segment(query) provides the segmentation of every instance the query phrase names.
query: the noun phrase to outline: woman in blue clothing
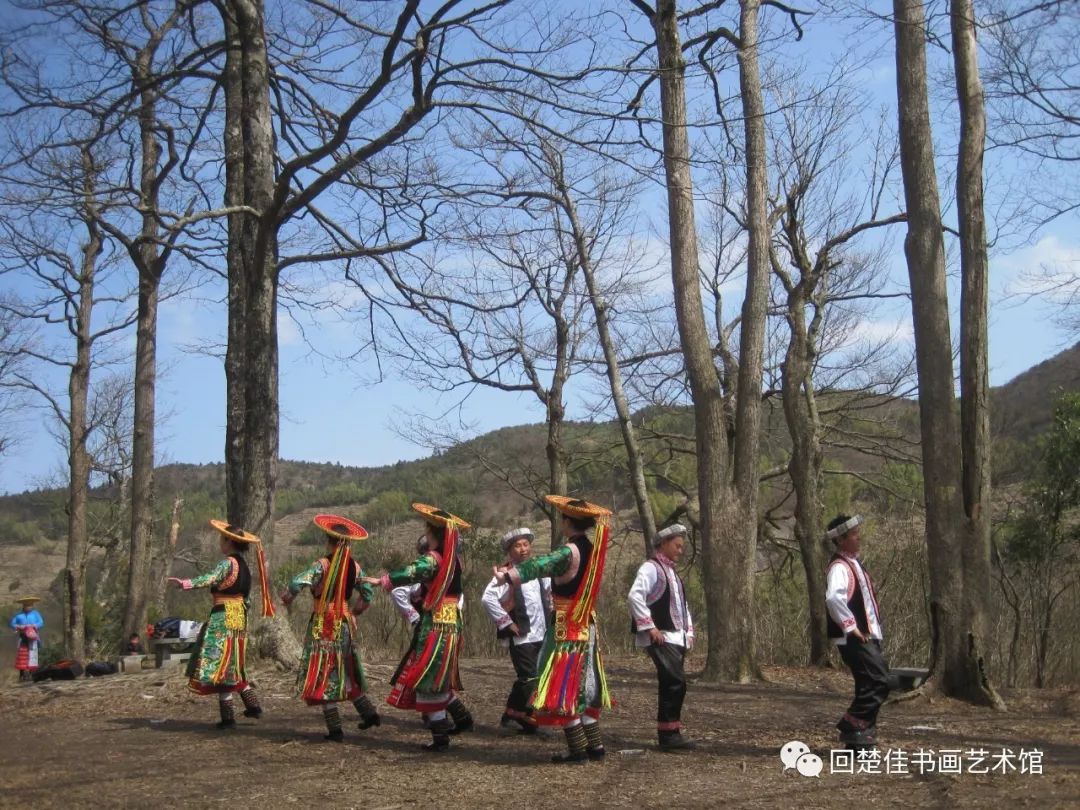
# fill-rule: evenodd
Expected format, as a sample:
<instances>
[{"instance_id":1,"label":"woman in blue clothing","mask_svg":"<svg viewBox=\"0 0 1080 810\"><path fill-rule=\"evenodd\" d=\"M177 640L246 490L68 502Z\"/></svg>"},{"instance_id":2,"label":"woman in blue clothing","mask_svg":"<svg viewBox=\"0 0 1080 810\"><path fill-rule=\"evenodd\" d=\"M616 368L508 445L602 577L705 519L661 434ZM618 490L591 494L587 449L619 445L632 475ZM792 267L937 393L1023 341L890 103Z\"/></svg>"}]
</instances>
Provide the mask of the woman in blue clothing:
<instances>
[{"instance_id":1,"label":"woman in blue clothing","mask_svg":"<svg viewBox=\"0 0 1080 810\"><path fill-rule=\"evenodd\" d=\"M26 596L17 600L23 608L10 620L10 626L18 636L18 647L15 664L20 681L30 681L34 672L38 669L38 655L40 647L40 630L44 624L43 617L33 606L41 600L38 596Z\"/></svg>"}]
</instances>

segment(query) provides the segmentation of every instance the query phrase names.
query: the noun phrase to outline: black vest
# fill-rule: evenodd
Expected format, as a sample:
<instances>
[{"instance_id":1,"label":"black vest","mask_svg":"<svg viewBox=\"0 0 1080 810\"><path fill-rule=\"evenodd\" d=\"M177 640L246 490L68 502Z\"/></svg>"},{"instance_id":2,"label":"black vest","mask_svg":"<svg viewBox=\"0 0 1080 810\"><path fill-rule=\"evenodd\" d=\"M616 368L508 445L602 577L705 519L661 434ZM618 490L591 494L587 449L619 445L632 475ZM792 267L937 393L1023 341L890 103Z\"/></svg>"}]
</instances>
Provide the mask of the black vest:
<instances>
[{"instance_id":1,"label":"black vest","mask_svg":"<svg viewBox=\"0 0 1080 810\"><path fill-rule=\"evenodd\" d=\"M567 545L576 545L580 554L580 563L577 571L571 579L565 582L558 583L553 580L551 586L552 595L556 597L569 598L576 594L580 584L586 573L593 549L592 541L585 535L575 535L567 540Z\"/></svg>"},{"instance_id":2,"label":"black vest","mask_svg":"<svg viewBox=\"0 0 1080 810\"><path fill-rule=\"evenodd\" d=\"M834 554L830 561L830 565L839 559L848 569L852 576L856 576L854 592L853 597L846 602L856 621L857 627L864 635L869 635L869 628L866 607L861 588L857 577L850 562L840 554ZM845 634L842 628L835 622L830 614L826 611L828 637L833 638L843 638ZM863 566L863 573L872 593L874 587L869 573Z\"/></svg>"},{"instance_id":3,"label":"black vest","mask_svg":"<svg viewBox=\"0 0 1080 810\"><path fill-rule=\"evenodd\" d=\"M677 629L671 615L671 601L669 581L663 566L655 561L649 562L658 568L658 575L663 579L664 589L660 597L654 602L648 606L654 627L659 630L672 632ZM630 633L635 636L638 631L634 620L631 616L630 625Z\"/></svg>"},{"instance_id":4,"label":"black vest","mask_svg":"<svg viewBox=\"0 0 1080 810\"><path fill-rule=\"evenodd\" d=\"M512 621L518 628L522 635L527 635L531 628L531 624L528 613L522 586L518 585L513 587L514 604L508 613Z\"/></svg>"},{"instance_id":5,"label":"black vest","mask_svg":"<svg viewBox=\"0 0 1080 810\"><path fill-rule=\"evenodd\" d=\"M224 588L211 587L211 592L225 595L241 595L246 598L249 596L251 588L251 573L245 558L239 553L227 555L238 563L238 573L235 581L230 585Z\"/></svg>"}]
</instances>

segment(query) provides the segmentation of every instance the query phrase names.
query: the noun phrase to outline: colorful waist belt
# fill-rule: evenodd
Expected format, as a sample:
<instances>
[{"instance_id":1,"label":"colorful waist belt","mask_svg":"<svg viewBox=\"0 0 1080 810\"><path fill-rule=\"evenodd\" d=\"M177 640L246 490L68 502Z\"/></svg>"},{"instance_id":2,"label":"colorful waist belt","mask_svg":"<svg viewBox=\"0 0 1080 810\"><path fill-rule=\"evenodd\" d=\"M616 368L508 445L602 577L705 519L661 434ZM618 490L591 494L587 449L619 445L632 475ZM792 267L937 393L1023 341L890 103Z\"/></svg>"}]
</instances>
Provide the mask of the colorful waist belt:
<instances>
[{"instance_id":1,"label":"colorful waist belt","mask_svg":"<svg viewBox=\"0 0 1080 810\"><path fill-rule=\"evenodd\" d=\"M215 594L212 594L214 607L223 606L227 604L236 602L243 603L246 598L241 594Z\"/></svg>"},{"instance_id":2,"label":"colorful waist belt","mask_svg":"<svg viewBox=\"0 0 1080 810\"><path fill-rule=\"evenodd\" d=\"M575 598L554 596L553 600L554 612L553 626L556 641L588 641L590 636L589 631L589 624L595 621L595 612L591 613L588 620L581 627L570 621L570 616L577 602Z\"/></svg>"},{"instance_id":3,"label":"colorful waist belt","mask_svg":"<svg viewBox=\"0 0 1080 810\"><path fill-rule=\"evenodd\" d=\"M229 630L241 631L246 629L246 612L247 608L244 596L239 594L213 594L214 606L211 611L212 613L224 611L225 615L225 627Z\"/></svg>"},{"instance_id":4,"label":"colorful waist belt","mask_svg":"<svg viewBox=\"0 0 1080 810\"><path fill-rule=\"evenodd\" d=\"M458 596L447 596L442 598L432 611L432 618L435 623L457 624L459 612L458 607Z\"/></svg>"}]
</instances>

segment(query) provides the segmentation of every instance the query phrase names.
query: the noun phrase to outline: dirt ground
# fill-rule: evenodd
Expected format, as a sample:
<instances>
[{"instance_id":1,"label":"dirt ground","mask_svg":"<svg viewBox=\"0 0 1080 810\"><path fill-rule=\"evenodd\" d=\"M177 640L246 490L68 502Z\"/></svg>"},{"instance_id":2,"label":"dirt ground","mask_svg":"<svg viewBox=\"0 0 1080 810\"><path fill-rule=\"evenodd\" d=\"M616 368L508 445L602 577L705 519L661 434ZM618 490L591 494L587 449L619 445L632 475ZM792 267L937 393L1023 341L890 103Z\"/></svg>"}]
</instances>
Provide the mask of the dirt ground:
<instances>
[{"instance_id":1,"label":"dirt ground","mask_svg":"<svg viewBox=\"0 0 1080 810\"><path fill-rule=\"evenodd\" d=\"M276 807L297 804L339 808L472 807L713 807L723 805L751 808L976 807L1007 806L1051 808L1080 807L1080 694L1060 691L1007 692L1008 713L993 713L946 700L922 698L885 706L879 726L882 750L901 750L914 758L918 750L962 749L964 771L973 764L966 751L986 750L988 767L1002 750L1041 752L1041 774L1012 772L923 774L911 763L907 774L829 772L834 720L845 709L850 689L847 673L815 670L768 669L765 682L744 686L692 684L683 717L689 734L700 743L694 754L663 754L654 747L655 679L646 658L608 661L612 691L619 704L602 723L609 753L605 762L571 766L549 764L550 753L561 748L561 733L529 738L501 732L496 726L513 672L508 659L463 662L464 697L478 720L478 730L454 739L450 752L434 755L419 749L428 738L414 715L384 707L382 727L358 732L348 704L345 744L325 743L321 717L292 697L292 677L255 669L266 712L260 721L240 719L236 731L215 730L216 704L188 693L178 669L0 689L0 806L17 808L225 806ZM825 761L819 779L784 770L778 752L790 740L800 740ZM373 694L382 701L391 661L368 663Z\"/></svg>"}]
</instances>

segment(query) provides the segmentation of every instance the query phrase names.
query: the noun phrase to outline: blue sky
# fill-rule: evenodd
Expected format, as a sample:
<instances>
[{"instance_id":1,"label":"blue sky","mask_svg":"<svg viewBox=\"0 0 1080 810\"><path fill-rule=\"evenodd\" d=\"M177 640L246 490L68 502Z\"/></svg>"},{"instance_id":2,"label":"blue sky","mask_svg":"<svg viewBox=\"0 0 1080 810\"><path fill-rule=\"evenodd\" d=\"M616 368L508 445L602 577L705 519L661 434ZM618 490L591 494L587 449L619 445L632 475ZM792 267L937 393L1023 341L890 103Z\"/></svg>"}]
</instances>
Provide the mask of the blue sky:
<instances>
[{"instance_id":1,"label":"blue sky","mask_svg":"<svg viewBox=\"0 0 1080 810\"><path fill-rule=\"evenodd\" d=\"M455 406L467 391L439 397L396 376L392 366L385 366L387 377L378 383L373 357L367 356L348 368L313 355L287 316L281 316L281 454L283 458L371 467L426 456L430 451L397 434L412 413L444 418L455 425L460 416L471 433L543 420L543 409L532 396L482 390L471 393L458 411ZM225 307L200 296L165 301L160 312L160 360L164 373L159 383L159 462L218 463L223 457L225 379L220 359L190 351L192 343L223 340ZM1048 226L1028 241L1014 240L993 256L991 270L990 368L992 384L999 385L1068 346L1069 337L1054 326L1051 306L1042 299L1026 300L1019 294L1025 289L1024 274L1045 265L1080 262L1080 231L1073 220ZM0 491L14 492L63 483L64 454L45 427L46 412L28 406L18 420L19 443L0 463ZM895 85L891 55L885 47L863 67L860 79L880 104L894 106ZM843 33L834 27L810 25L804 42L789 47L802 58L846 49ZM331 321L321 324L314 338L327 355L344 349L352 337L349 330ZM910 334L910 316L895 306L866 323L866 329L898 329L902 341ZM892 278L902 284L907 277L900 251L901 232L889 236ZM666 257L665 222L655 216L649 224L651 253ZM584 416L584 402L594 389L572 384L568 398L569 418ZM950 138L951 124L940 110L935 136L941 142ZM994 157L994 172L1007 177L1023 170ZM0 290L20 288L18 279L0 278Z\"/></svg>"}]
</instances>

